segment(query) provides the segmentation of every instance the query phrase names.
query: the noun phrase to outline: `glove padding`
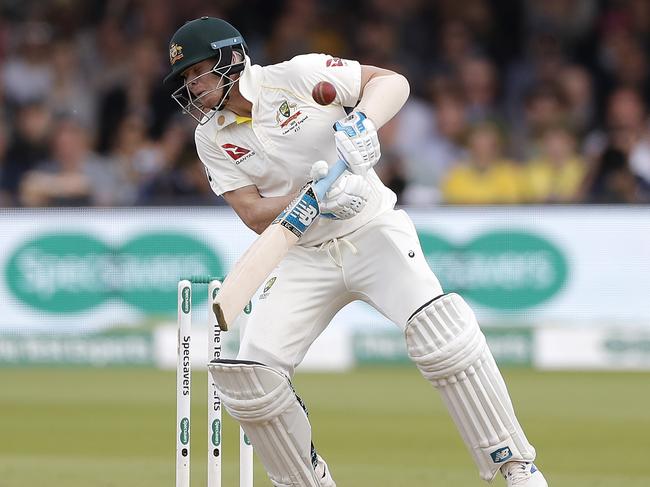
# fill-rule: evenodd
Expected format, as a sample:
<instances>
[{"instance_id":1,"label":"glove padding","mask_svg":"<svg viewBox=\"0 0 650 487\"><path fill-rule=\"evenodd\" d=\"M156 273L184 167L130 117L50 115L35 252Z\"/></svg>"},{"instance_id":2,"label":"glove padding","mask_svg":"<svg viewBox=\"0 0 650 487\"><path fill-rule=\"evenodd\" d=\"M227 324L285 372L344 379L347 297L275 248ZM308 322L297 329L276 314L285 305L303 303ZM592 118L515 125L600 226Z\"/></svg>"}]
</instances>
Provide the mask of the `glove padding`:
<instances>
[{"instance_id":1,"label":"glove padding","mask_svg":"<svg viewBox=\"0 0 650 487\"><path fill-rule=\"evenodd\" d=\"M355 111L346 117L338 121L334 124L336 147L339 158L345 160L351 172L363 176L378 162L381 155L379 142L376 128L373 122L365 116L362 112Z\"/></svg>"},{"instance_id":2,"label":"glove padding","mask_svg":"<svg viewBox=\"0 0 650 487\"><path fill-rule=\"evenodd\" d=\"M353 217L360 213L365 207L371 191L370 186L362 176L352 174L346 171L343 175L338 178L330 188L322 201L319 201L319 207L321 211L321 216L334 219L348 219ZM328 172L328 165L326 161L317 161L312 166L310 175L315 182L325 177Z\"/></svg>"}]
</instances>

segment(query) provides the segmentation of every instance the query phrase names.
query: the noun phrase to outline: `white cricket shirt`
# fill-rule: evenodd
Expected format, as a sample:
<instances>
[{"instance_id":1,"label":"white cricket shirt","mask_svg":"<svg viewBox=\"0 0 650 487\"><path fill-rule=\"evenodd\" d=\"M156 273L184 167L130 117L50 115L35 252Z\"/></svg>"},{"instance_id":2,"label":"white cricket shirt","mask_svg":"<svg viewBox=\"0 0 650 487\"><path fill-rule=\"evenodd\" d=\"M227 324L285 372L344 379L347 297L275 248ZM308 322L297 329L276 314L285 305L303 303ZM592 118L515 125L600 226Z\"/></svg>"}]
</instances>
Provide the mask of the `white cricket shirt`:
<instances>
[{"instance_id":1,"label":"white cricket shirt","mask_svg":"<svg viewBox=\"0 0 650 487\"><path fill-rule=\"evenodd\" d=\"M252 122L239 123L235 114L227 110L219 112L203 125L198 125L195 132L197 152L207 171L212 190L218 195L246 186L255 185L262 197L283 196L297 192L309 179L309 172L314 161L325 160L331 165L337 160L332 124L346 115L343 107L355 107L360 97L361 68L359 63L322 54L308 54L295 57L289 61L269 66L251 65L248 57L239 84L240 93L252 103ZM372 168L366 176L372 191L366 206L360 214L347 220L318 219L297 243L303 246L312 246L350 233L385 211L395 207L396 195L382 183ZM318 105L311 97L312 87L320 81L329 81L337 88L335 102L327 106Z\"/></svg>"}]
</instances>

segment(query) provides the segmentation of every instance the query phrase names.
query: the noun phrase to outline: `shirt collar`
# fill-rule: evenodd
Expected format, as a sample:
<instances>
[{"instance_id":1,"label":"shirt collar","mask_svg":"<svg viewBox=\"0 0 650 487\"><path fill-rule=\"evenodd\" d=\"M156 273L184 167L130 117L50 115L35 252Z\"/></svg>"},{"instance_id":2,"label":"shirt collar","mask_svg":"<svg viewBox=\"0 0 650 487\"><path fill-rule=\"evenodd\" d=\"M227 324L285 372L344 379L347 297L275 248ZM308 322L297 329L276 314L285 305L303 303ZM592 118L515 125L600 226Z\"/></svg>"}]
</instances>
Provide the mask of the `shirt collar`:
<instances>
[{"instance_id":1,"label":"shirt collar","mask_svg":"<svg viewBox=\"0 0 650 487\"><path fill-rule=\"evenodd\" d=\"M251 117L247 117L241 116L236 115L235 120L235 121L238 125L241 124L246 123L250 123L252 122L252 118Z\"/></svg>"},{"instance_id":2,"label":"shirt collar","mask_svg":"<svg viewBox=\"0 0 650 487\"><path fill-rule=\"evenodd\" d=\"M243 71L239 80L239 90L243 97L255 105L262 81L263 74L262 71L262 67L258 65L252 65L249 57L245 55L245 66Z\"/></svg>"}]
</instances>

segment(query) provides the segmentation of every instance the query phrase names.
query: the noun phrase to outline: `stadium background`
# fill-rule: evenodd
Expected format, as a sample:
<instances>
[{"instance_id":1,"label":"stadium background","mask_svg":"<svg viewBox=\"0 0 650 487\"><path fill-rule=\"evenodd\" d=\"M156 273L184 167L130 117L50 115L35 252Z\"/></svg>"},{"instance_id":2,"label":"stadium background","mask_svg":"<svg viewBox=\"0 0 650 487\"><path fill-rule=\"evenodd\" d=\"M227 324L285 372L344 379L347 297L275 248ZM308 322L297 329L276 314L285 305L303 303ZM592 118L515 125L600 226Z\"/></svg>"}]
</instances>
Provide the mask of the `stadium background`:
<instances>
[{"instance_id":1,"label":"stadium background","mask_svg":"<svg viewBox=\"0 0 650 487\"><path fill-rule=\"evenodd\" d=\"M446 289L462 292L477 312L552 486L648 486L650 470L644 458L650 433L648 374L650 367L650 136L648 123L650 24L650 2L643 0L280 1L4 0L0 5L0 375L1 486L154 485L172 483L176 281L189 273L223 275L255 237L211 191L193 148L192 119L182 116L160 83L168 68L168 39L182 22L205 14L229 19L244 34L254 63L275 63L305 52L323 52L397 70L409 78L413 94L402 112L380 131L383 157L377 171L414 219L428 259ZM361 304L346 308L313 347L295 381L314 418L317 439L341 485L480 485L477 476L439 400L406 359L401 337L384 318ZM195 366L204 368L205 301L195 315ZM194 419L194 481L203 481L201 420ZM195 419L205 414L204 370L195 374ZM226 445L227 486L236 478L235 444ZM236 334L228 334L227 353L236 353ZM225 432L225 442L235 437L232 423Z\"/></svg>"}]
</instances>

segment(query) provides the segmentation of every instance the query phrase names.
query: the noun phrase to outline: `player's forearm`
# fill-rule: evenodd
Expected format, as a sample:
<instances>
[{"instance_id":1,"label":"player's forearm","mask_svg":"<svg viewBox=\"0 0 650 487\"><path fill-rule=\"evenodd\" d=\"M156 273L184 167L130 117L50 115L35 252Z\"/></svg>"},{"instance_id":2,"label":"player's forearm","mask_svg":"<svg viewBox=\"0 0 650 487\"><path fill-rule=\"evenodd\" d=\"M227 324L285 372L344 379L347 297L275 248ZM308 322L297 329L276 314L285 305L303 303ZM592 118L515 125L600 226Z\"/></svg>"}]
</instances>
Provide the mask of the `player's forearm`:
<instances>
[{"instance_id":1,"label":"player's forearm","mask_svg":"<svg viewBox=\"0 0 650 487\"><path fill-rule=\"evenodd\" d=\"M239 215L247 226L260 235L286 207L292 201L296 194L277 197L263 197L253 203L244 211Z\"/></svg>"},{"instance_id":2,"label":"player's forearm","mask_svg":"<svg viewBox=\"0 0 650 487\"><path fill-rule=\"evenodd\" d=\"M407 79L402 75L395 73L387 75L374 76L370 78L363 88L361 99L356 109L362 112L379 128L389 121L393 116L397 114L408 98L410 91L410 87Z\"/></svg>"}]
</instances>

